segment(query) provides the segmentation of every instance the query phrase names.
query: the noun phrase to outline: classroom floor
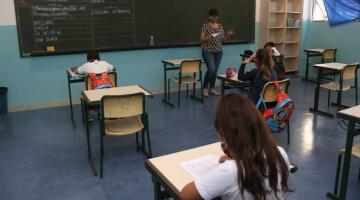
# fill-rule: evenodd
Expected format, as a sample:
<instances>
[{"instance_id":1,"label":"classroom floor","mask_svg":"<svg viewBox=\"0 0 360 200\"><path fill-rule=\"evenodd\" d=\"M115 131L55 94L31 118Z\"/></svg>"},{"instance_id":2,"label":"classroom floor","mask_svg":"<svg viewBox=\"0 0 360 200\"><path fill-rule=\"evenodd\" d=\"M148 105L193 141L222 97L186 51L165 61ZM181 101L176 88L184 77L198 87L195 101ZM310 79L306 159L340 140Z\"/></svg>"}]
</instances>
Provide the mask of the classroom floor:
<instances>
[{"instance_id":1,"label":"classroom floor","mask_svg":"<svg viewBox=\"0 0 360 200\"><path fill-rule=\"evenodd\" d=\"M136 152L135 136L130 136L114 138L105 137L104 179L93 176L87 158L85 132L81 123L80 106L75 106L75 112L76 122L78 126L75 130L70 122L69 107L64 107L13 113L0 117L0 200L24 199L35 200L68 200L153 199L153 187L150 174L146 170L144 166L145 156L141 153ZM300 77L292 76L289 94L296 102L296 110L291 122L291 145L286 146L286 135L275 135L277 143L286 149L291 160L298 165L299 169L295 174L290 174L289 185L295 191L286 195L288 199L326 199L326 193L333 190L338 150L345 145L346 132L337 125L339 120L311 114L307 111L313 103L314 90L315 84L302 81ZM202 104L186 98L183 93L180 108L172 108L162 103L160 95L147 99L147 108L150 118L150 127L152 143L153 155L158 156L211 143L218 141L212 124L215 105L220 97L210 97ZM357 180L360 162L356 159L352 159L347 195L349 199L360 200L360 182ZM98 121L94 120L91 130L93 156L98 167L99 149L99 135ZM350 105L354 105L354 90L345 94L344 103ZM326 92L322 91L320 108L326 109ZM331 112L335 113L335 108L330 108ZM355 142L359 142L359 138L355 138Z\"/></svg>"}]
</instances>

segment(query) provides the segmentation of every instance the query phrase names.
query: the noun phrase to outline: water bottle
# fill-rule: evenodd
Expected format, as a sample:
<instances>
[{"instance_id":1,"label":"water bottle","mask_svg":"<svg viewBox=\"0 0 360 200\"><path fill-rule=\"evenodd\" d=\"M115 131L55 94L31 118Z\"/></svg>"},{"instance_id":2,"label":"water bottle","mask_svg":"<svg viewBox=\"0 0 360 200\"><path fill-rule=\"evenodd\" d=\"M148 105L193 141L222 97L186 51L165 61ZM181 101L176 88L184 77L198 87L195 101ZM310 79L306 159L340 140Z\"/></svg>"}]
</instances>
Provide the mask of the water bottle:
<instances>
[{"instance_id":1,"label":"water bottle","mask_svg":"<svg viewBox=\"0 0 360 200\"><path fill-rule=\"evenodd\" d=\"M154 46L154 36L152 35L150 35L150 46Z\"/></svg>"}]
</instances>

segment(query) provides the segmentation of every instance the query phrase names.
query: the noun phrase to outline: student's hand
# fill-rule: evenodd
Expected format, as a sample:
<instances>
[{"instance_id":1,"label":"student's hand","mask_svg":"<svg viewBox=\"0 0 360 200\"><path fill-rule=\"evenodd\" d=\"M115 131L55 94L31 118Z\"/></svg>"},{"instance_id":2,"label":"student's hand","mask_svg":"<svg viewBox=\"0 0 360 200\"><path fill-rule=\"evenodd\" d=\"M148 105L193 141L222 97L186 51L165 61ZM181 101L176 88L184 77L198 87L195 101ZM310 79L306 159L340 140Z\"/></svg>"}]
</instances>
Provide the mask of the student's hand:
<instances>
[{"instance_id":1,"label":"student's hand","mask_svg":"<svg viewBox=\"0 0 360 200\"><path fill-rule=\"evenodd\" d=\"M224 162L227 160L231 160L231 158L226 155L224 155L219 158L219 163L223 163Z\"/></svg>"},{"instance_id":2,"label":"student's hand","mask_svg":"<svg viewBox=\"0 0 360 200\"><path fill-rule=\"evenodd\" d=\"M253 60L253 58L251 57L246 58L244 61L241 62L244 64L248 64L252 62Z\"/></svg>"},{"instance_id":3,"label":"student's hand","mask_svg":"<svg viewBox=\"0 0 360 200\"><path fill-rule=\"evenodd\" d=\"M207 41L211 39L212 38L214 37L210 34L206 34L205 39Z\"/></svg>"},{"instance_id":4,"label":"student's hand","mask_svg":"<svg viewBox=\"0 0 360 200\"><path fill-rule=\"evenodd\" d=\"M72 72L75 72L77 70L77 66L72 66L71 69Z\"/></svg>"}]
</instances>

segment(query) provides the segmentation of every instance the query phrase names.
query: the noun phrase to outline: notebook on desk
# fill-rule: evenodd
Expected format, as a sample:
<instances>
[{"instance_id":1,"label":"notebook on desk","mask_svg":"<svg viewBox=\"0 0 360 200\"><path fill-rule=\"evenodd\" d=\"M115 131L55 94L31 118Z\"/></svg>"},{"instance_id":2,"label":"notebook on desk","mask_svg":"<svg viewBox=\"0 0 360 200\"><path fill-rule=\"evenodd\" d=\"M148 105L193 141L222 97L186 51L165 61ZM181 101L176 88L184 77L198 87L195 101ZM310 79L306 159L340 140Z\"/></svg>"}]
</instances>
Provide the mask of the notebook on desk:
<instances>
[{"instance_id":1,"label":"notebook on desk","mask_svg":"<svg viewBox=\"0 0 360 200\"><path fill-rule=\"evenodd\" d=\"M70 78L74 78L74 79L78 78L82 78L85 76L83 75L77 74L70 69L69 70L68 68L67 73Z\"/></svg>"}]
</instances>

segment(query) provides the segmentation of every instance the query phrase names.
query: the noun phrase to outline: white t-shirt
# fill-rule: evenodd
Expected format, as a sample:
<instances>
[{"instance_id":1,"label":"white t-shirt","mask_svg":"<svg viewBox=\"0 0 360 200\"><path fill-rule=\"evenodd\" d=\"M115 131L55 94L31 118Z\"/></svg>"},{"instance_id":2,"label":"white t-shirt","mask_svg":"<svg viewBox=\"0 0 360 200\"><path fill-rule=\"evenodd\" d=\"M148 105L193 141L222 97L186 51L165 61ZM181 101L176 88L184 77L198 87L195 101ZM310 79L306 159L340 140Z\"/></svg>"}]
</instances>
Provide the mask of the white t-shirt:
<instances>
[{"instance_id":1,"label":"white t-shirt","mask_svg":"<svg viewBox=\"0 0 360 200\"><path fill-rule=\"evenodd\" d=\"M79 67L77 70L79 73L80 74L94 73L99 74L99 73L112 71L114 70L114 66L110 64L105 61L100 61L96 60L92 62L88 62Z\"/></svg>"},{"instance_id":2,"label":"white t-shirt","mask_svg":"<svg viewBox=\"0 0 360 200\"><path fill-rule=\"evenodd\" d=\"M195 180L195 185L200 195L203 199L207 200L213 199L220 196L222 200L241 200L243 199L239 188L237 176L237 168L235 160L227 160L223 163L219 164L217 168L213 170L206 175ZM280 147L278 148L284 159L289 169L290 166L289 160L285 151ZM244 191L244 200L252 200L253 198L252 194L245 190ZM275 194L272 192L266 196L266 200L276 200ZM279 172L278 177L278 188L281 188L281 176ZM270 190L268 179L265 179L265 186L267 190ZM278 192L279 199L284 199L282 192Z\"/></svg>"}]
</instances>

